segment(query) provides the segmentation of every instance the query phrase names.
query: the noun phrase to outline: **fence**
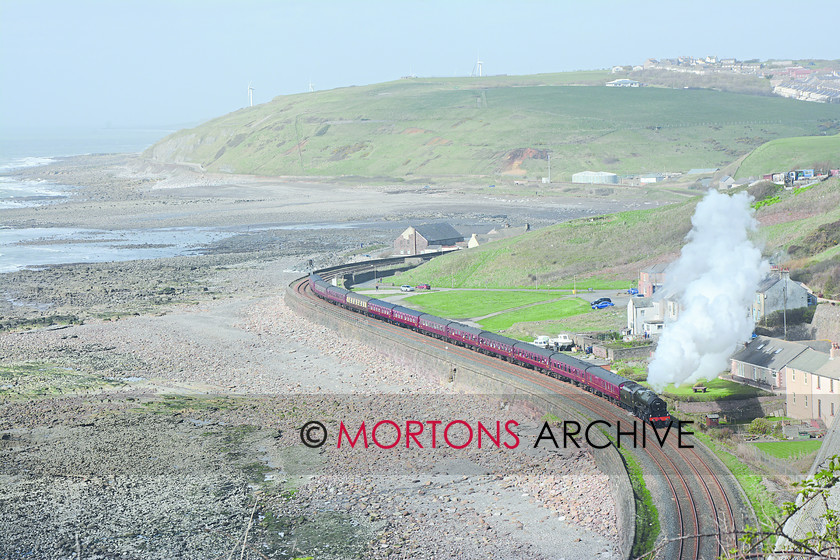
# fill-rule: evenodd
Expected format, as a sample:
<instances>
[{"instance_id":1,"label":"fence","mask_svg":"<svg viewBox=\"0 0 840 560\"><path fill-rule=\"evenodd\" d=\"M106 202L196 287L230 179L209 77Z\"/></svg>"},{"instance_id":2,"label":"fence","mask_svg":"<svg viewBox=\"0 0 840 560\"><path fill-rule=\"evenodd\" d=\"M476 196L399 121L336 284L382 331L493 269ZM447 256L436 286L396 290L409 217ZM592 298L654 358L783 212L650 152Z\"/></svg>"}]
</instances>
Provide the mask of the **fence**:
<instances>
[{"instance_id":1,"label":"fence","mask_svg":"<svg viewBox=\"0 0 840 560\"><path fill-rule=\"evenodd\" d=\"M797 467L796 462L807 454L802 452L795 456L788 459L782 459L771 455L748 443L738 443L736 446L737 455L750 461L761 464L773 473L784 476L794 480L800 480L804 478L801 468Z\"/></svg>"}]
</instances>

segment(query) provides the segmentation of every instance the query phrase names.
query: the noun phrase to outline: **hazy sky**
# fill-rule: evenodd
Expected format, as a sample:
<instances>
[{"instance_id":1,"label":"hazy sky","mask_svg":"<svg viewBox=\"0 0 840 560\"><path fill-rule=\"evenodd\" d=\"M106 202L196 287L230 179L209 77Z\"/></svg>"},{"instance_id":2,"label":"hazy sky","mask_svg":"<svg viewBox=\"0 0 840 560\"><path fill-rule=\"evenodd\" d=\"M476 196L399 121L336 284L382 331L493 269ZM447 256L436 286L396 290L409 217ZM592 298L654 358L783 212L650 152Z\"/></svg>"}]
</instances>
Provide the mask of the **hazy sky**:
<instances>
[{"instance_id":1,"label":"hazy sky","mask_svg":"<svg viewBox=\"0 0 840 560\"><path fill-rule=\"evenodd\" d=\"M840 58L836 24L840 19L840 1L641 1L477 1L459 0L437 1L168 1L0 0L0 127L85 126L185 126L233 111L247 104L247 83L253 82L255 105L279 95L307 91L310 79L317 90L394 80L411 72L420 76L469 75L479 54L486 74L521 74L604 68L617 64L641 64L646 58L709 54L740 58Z\"/></svg>"}]
</instances>

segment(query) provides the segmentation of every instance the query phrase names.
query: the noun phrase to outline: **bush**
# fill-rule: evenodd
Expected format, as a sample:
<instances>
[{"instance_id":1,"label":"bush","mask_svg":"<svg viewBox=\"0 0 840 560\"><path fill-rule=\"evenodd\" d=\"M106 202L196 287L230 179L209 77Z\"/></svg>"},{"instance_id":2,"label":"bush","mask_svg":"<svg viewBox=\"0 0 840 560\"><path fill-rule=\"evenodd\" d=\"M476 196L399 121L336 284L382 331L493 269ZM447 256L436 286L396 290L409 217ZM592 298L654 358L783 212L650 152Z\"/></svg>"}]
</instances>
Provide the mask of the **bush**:
<instances>
[{"instance_id":1,"label":"bush","mask_svg":"<svg viewBox=\"0 0 840 560\"><path fill-rule=\"evenodd\" d=\"M788 326L805 323L811 323L817 306L810 306L792 309L788 309L786 313L786 320ZM768 327L778 327L782 326L785 320L785 312L781 310L772 313L764 318L758 325Z\"/></svg>"},{"instance_id":2,"label":"bush","mask_svg":"<svg viewBox=\"0 0 840 560\"><path fill-rule=\"evenodd\" d=\"M763 435L770 435L773 431L774 427L772 423L765 418L758 417L752 420L748 428L748 432L752 434Z\"/></svg>"},{"instance_id":3,"label":"bush","mask_svg":"<svg viewBox=\"0 0 840 560\"><path fill-rule=\"evenodd\" d=\"M711 430L710 433L713 438L719 440L726 440L730 439L733 433L731 429L727 428L723 428L718 430Z\"/></svg>"}]
</instances>

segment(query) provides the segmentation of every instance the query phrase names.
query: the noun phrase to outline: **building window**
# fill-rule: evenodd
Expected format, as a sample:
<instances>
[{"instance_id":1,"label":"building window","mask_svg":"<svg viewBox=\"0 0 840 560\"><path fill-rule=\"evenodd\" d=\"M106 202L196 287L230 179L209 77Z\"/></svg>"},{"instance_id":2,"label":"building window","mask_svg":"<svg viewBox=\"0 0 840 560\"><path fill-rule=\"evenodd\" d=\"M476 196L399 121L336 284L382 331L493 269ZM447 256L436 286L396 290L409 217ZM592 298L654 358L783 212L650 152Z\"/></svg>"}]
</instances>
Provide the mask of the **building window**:
<instances>
[{"instance_id":1,"label":"building window","mask_svg":"<svg viewBox=\"0 0 840 560\"><path fill-rule=\"evenodd\" d=\"M806 394L804 397L804 404L807 408L808 404L808 398Z\"/></svg>"},{"instance_id":2,"label":"building window","mask_svg":"<svg viewBox=\"0 0 840 560\"><path fill-rule=\"evenodd\" d=\"M792 370L792 380L795 381L796 377L795 371L797 370Z\"/></svg>"},{"instance_id":3,"label":"building window","mask_svg":"<svg viewBox=\"0 0 840 560\"><path fill-rule=\"evenodd\" d=\"M818 376L816 378L816 388L819 389L821 388L821 378L822 377Z\"/></svg>"},{"instance_id":4,"label":"building window","mask_svg":"<svg viewBox=\"0 0 840 560\"><path fill-rule=\"evenodd\" d=\"M796 402L796 397L795 393L792 393L792 401L794 405Z\"/></svg>"},{"instance_id":5,"label":"building window","mask_svg":"<svg viewBox=\"0 0 840 560\"><path fill-rule=\"evenodd\" d=\"M807 384L807 373L803 373L803 384Z\"/></svg>"},{"instance_id":6,"label":"building window","mask_svg":"<svg viewBox=\"0 0 840 560\"><path fill-rule=\"evenodd\" d=\"M833 402L831 402L831 416L834 416L835 414L835 403Z\"/></svg>"}]
</instances>

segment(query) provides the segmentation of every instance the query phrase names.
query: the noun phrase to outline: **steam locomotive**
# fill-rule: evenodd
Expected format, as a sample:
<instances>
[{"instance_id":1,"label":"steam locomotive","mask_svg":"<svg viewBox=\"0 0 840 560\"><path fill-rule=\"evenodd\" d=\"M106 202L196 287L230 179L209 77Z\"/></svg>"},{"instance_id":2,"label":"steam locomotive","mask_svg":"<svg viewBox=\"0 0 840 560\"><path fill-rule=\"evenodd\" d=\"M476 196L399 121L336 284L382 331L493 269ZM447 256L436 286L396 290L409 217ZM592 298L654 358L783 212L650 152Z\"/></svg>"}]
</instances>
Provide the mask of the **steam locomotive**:
<instances>
[{"instance_id":1,"label":"steam locomotive","mask_svg":"<svg viewBox=\"0 0 840 560\"><path fill-rule=\"evenodd\" d=\"M316 295L336 305L458 345L465 347L537 370L551 377L567 381L605 398L632 412L636 416L658 427L668 425L672 420L665 403L655 392L635 382L603 368L562 353L542 348L460 323L352 292L330 284L315 272L309 276L310 287Z\"/></svg>"}]
</instances>

